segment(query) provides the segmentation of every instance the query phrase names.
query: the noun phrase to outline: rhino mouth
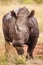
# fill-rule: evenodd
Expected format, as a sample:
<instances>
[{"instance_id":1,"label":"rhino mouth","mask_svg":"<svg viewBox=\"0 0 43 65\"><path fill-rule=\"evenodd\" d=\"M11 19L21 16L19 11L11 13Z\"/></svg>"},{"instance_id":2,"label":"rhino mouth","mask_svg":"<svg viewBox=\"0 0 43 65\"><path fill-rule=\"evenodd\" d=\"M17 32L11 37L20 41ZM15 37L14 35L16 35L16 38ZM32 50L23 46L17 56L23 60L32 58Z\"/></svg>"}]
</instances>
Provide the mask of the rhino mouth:
<instances>
[{"instance_id":1,"label":"rhino mouth","mask_svg":"<svg viewBox=\"0 0 43 65\"><path fill-rule=\"evenodd\" d=\"M15 47L17 51L18 55L23 55L24 54L24 50L23 47Z\"/></svg>"}]
</instances>

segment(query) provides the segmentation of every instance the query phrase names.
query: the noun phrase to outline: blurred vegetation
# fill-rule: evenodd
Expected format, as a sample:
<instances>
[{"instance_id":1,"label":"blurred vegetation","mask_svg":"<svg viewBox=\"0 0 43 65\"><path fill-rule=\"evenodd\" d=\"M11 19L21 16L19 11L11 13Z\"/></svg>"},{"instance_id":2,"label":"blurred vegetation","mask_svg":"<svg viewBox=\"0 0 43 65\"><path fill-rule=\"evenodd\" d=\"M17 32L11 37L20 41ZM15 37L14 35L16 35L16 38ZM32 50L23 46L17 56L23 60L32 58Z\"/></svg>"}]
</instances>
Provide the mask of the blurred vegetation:
<instances>
[{"instance_id":1,"label":"blurred vegetation","mask_svg":"<svg viewBox=\"0 0 43 65\"><path fill-rule=\"evenodd\" d=\"M30 3L34 3L34 0L17 0L21 3L27 4Z\"/></svg>"},{"instance_id":2,"label":"blurred vegetation","mask_svg":"<svg viewBox=\"0 0 43 65\"><path fill-rule=\"evenodd\" d=\"M43 0L4 0L0 0L2 2L15 2L16 1L16 2L25 4L32 3L38 3L38 4L43 2Z\"/></svg>"},{"instance_id":3,"label":"blurred vegetation","mask_svg":"<svg viewBox=\"0 0 43 65\"><path fill-rule=\"evenodd\" d=\"M42 3L43 1L43 0L33 0L37 3Z\"/></svg>"},{"instance_id":4,"label":"blurred vegetation","mask_svg":"<svg viewBox=\"0 0 43 65\"><path fill-rule=\"evenodd\" d=\"M0 56L0 65L26 65L26 60L25 57L19 55L14 52L14 49L13 52L7 52L7 56L5 56L5 54L1 56ZM10 50L11 51L11 50ZM14 53L13 53L14 52Z\"/></svg>"}]
</instances>

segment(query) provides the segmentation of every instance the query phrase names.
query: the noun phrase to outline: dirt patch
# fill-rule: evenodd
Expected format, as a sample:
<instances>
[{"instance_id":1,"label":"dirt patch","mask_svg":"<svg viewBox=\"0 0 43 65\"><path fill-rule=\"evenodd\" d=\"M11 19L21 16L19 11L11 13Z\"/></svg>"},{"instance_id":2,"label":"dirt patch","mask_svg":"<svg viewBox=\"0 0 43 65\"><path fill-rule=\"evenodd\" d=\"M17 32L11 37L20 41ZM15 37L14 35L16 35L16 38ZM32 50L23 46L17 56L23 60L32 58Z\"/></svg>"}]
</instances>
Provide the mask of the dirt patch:
<instances>
[{"instance_id":1,"label":"dirt patch","mask_svg":"<svg viewBox=\"0 0 43 65\"><path fill-rule=\"evenodd\" d=\"M34 54L33 52L34 56L39 56L43 57L43 44L37 44L34 50Z\"/></svg>"}]
</instances>

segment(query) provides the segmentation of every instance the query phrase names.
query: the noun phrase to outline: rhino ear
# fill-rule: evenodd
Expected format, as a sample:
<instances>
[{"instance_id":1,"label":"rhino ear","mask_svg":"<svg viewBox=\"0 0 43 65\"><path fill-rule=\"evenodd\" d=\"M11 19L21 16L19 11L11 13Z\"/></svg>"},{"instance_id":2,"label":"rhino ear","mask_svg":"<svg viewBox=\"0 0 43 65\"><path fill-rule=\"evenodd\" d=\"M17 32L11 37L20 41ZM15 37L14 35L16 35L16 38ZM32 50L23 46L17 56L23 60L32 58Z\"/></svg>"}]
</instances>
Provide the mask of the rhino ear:
<instances>
[{"instance_id":1,"label":"rhino ear","mask_svg":"<svg viewBox=\"0 0 43 65\"><path fill-rule=\"evenodd\" d=\"M34 16L35 11L33 9L28 17L28 18L32 18L30 17Z\"/></svg>"},{"instance_id":2,"label":"rhino ear","mask_svg":"<svg viewBox=\"0 0 43 65\"><path fill-rule=\"evenodd\" d=\"M17 18L16 13L15 14L14 10L11 11L11 16Z\"/></svg>"}]
</instances>

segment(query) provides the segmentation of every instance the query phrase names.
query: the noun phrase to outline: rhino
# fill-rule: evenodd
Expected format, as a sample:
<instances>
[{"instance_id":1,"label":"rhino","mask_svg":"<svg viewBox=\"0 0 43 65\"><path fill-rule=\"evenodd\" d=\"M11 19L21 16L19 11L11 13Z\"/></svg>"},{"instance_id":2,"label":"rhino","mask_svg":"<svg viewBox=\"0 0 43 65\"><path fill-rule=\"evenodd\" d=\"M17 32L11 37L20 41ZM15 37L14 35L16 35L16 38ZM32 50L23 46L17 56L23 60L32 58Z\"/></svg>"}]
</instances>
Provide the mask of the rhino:
<instances>
[{"instance_id":1,"label":"rhino","mask_svg":"<svg viewBox=\"0 0 43 65\"><path fill-rule=\"evenodd\" d=\"M2 26L5 39L6 42L13 42L12 43L13 47L19 47L17 46L22 47L22 51L21 49L17 52L20 53L22 54L24 52L23 49L24 44L28 45L27 53L28 53L30 58L33 58L33 52L38 40L39 36L39 31L38 24L37 20L34 15L35 13L33 9L31 12L25 7L22 7L21 9L20 7L17 13L17 14L13 11L15 10L13 10L8 13L4 15L2 21L3 21ZM25 57L28 58L28 55ZM7 43L5 43L5 44L6 44ZM9 44L10 44L11 43L9 43ZM18 49L17 48L17 50L18 50Z\"/></svg>"}]
</instances>

